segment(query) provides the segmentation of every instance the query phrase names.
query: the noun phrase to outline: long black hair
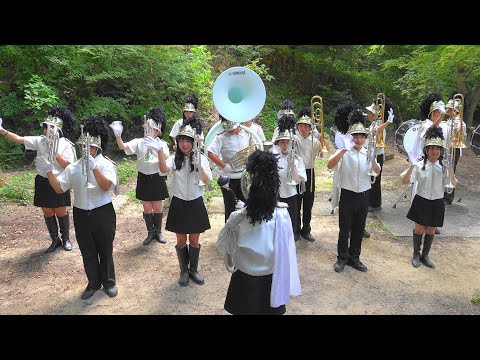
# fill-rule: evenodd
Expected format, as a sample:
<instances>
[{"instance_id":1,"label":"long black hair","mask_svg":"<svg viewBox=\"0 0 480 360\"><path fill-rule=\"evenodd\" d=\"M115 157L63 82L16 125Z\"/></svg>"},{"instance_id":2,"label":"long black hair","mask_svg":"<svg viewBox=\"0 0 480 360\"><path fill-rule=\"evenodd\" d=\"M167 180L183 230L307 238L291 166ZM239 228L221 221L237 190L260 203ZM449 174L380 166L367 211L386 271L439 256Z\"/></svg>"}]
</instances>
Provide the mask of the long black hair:
<instances>
[{"instance_id":1,"label":"long black hair","mask_svg":"<svg viewBox=\"0 0 480 360\"><path fill-rule=\"evenodd\" d=\"M246 200L247 217L249 218L251 224L259 223L271 220L278 200L280 181L278 170L278 158L272 153L260 150L256 150L250 154L247 161L246 170L250 175L251 183L249 194Z\"/></svg>"}]
</instances>

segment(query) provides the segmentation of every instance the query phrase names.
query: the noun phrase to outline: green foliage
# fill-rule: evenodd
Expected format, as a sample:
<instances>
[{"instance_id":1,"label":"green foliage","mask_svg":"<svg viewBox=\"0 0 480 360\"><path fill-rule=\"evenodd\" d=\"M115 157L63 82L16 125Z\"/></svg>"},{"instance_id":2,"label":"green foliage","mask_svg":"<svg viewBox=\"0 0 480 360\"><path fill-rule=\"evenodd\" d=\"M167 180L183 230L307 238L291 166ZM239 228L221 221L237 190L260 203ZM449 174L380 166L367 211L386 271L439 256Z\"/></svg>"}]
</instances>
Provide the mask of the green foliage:
<instances>
[{"instance_id":1,"label":"green foliage","mask_svg":"<svg viewBox=\"0 0 480 360\"><path fill-rule=\"evenodd\" d=\"M213 178L212 181L211 186L212 184L212 190L209 190L205 191L205 193L203 197L206 202L208 202L211 198L216 197L222 197L222 195L220 187L217 183L217 179Z\"/></svg>"},{"instance_id":2,"label":"green foliage","mask_svg":"<svg viewBox=\"0 0 480 360\"><path fill-rule=\"evenodd\" d=\"M0 182L0 201L5 201L12 202L25 205L33 201L34 187L34 179L37 174L33 171L25 171L21 172L17 175L9 174L11 175L6 174L6 179L4 182Z\"/></svg>"},{"instance_id":3,"label":"green foliage","mask_svg":"<svg viewBox=\"0 0 480 360\"><path fill-rule=\"evenodd\" d=\"M117 170L119 174L120 184L127 184L131 182L136 179L137 173L136 167L135 166L135 162L128 158L124 158L123 161L119 162L116 163Z\"/></svg>"},{"instance_id":4,"label":"green foliage","mask_svg":"<svg viewBox=\"0 0 480 360\"><path fill-rule=\"evenodd\" d=\"M0 169L12 169L18 167L18 165L24 161L25 155L22 145L18 145L13 142L8 140L3 137L0 137Z\"/></svg>"},{"instance_id":5,"label":"green foliage","mask_svg":"<svg viewBox=\"0 0 480 360\"><path fill-rule=\"evenodd\" d=\"M258 64L261 59L254 59L256 60L252 60L249 64L245 65L245 67L257 73L259 76L267 81L270 81L276 79L270 73L269 75L268 68L265 64Z\"/></svg>"},{"instance_id":6,"label":"green foliage","mask_svg":"<svg viewBox=\"0 0 480 360\"><path fill-rule=\"evenodd\" d=\"M479 306L480 304L480 292L477 291L473 298L472 298L470 302L474 305Z\"/></svg>"},{"instance_id":7,"label":"green foliage","mask_svg":"<svg viewBox=\"0 0 480 360\"><path fill-rule=\"evenodd\" d=\"M43 81L40 76L36 75L32 75L29 80L28 84L24 85L24 97L26 105L35 112L39 111L45 113L52 106L57 103L59 99L56 92L54 88L46 85Z\"/></svg>"}]
</instances>

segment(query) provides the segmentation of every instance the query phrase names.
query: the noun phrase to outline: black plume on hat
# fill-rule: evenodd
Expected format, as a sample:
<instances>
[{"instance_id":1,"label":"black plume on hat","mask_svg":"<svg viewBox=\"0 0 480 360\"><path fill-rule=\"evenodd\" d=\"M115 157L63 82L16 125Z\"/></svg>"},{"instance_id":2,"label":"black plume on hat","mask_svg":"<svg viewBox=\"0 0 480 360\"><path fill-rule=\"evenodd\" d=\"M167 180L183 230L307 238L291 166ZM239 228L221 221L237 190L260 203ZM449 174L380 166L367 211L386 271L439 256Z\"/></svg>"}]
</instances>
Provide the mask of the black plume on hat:
<instances>
[{"instance_id":1,"label":"black plume on hat","mask_svg":"<svg viewBox=\"0 0 480 360\"><path fill-rule=\"evenodd\" d=\"M197 95L194 93L192 93L188 95L186 99L186 103L190 103L193 104L195 109L199 108L198 107L198 103L199 99Z\"/></svg>"},{"instance_id":2,"label":"black plume on hat","mask_svg":"<svg viewBox=\"0 0 480 360\"><path fill-rule=\"evenodd\" d=\"M284 99L281 105L281 110L294 110L294 107L292 101L288 99Z\"/></svg>"},{"instance_id":3,"label":"black plume on hat","mask_svg":"<svg viewBox=\"0 0 480 360\"><path fill-rule=\"evenodd\" d=\"M162 137L164 133L166 128L166 116L164 111L162 107L159 106L157 107L150 108L147 114L147 118L149 118L153 119L156 124L161 128L161 131Z\"/></svg>"},{"instance_id":4,"label":"black plume on hat","mask_svg":"<svg viewBox=\"0 0 480 360\"><path fill-rule=\"evenodd\" d=\"M440 139L444 140L443 130L440 126L438 127L434 127L428 128L425 134L425 140L437 137L442 138Z\"/></svg>"},{"instance_id":5,"label":"black plume on hat","mask_svg":"<svg viewBox=\"0 0 480 360\"><path fill-rule=\"evenodd\" d=\"M356 108L350 112L348 116L348 120L349 126L350 126L356 123L361 123L365 128L365 117L363 113L360 109Z\"/></svg>"},{"instance_id":6,"label":"black plume on hat","mask_svg":"<svg viewBox=\"0 0 480 360\"><path fill-rule=\"evenodd\" d=\"M76 119L71 111L63 106L56 105L49 109L47 114L53 117L57 117L61 119L63 123L61 131L65 137L69 137L75 134L76 126Z\"/></svg>"},{"instance_id":7,"label":"black plume on hat","mask_svg":"<svg viewBox=\"0 0 480 360\"><path fill-rule=\"evenodd\" d=\"M84 133L88 133L94 137L100 136L101 140L101 147L103 152L105 152L108 145L109 139L109 128L107 123L102 117L98 116L89 116L84 122Z\"/></svg>"},{"instance_id":8,"label":"black plume on hat","mask_svg":"<svg viewBox=\"0 0 480 360\"><path fill-rule=\"evenodd\" d=\"M278 125L279 131L280 134L284 133L286 130L290 130L294 133L296 132L295 130L296 124L295 120L292 116L284 114L283 114L278 121Z\"/></svg>"},{"instance_id":9,"label":"black plume on hat","mask_svg":"<svg viewBox=\"0 0 480 360\"><path fill-rule=\"evenodd\" d=\"M354 109L358 109L360 107L352 101L348 100L339 104L336 108L334 114L334 123L340 133L346 134L349 128L348 116Z\"/></svg>"},{"instance_id":10,"label":"black plume on hat","mask_svg":"<svg viewBox=\"0 0 480 360\"><path fill-rule=\"evenodd\" d=\"M196 113L194 113L193 116L188 119L184 119L182 125L182 127L188 125L189 125L194 129L195 129L197 134L200 135L202 131L202 125L200 119L198 118Z\"/></svg>"},{"instance_id":11,"label":"black plume on hat","mask_svg":"<svg viewBox=\"0 0 480 360\"><path fill-rule=\"evenodd\" d=\"M280 182L278 171L278 157L268 151L256 150L248 156L246 167L246 171L250 174L251 184L249 194L246 200L247 216L253 225L257 222L267 221L272 219L275 208L277 204L277 200L279 192Z\"/></svg>"},{"instance_id":12,"label":"black plume on hat","mask_svg":"<svg viewBox=\"0 0 480 360\"><path fill-rule=\"evenodd\" d=\"M299 112L298 118L299 116L299 118L305 115L311 118L311 107L302 107Z\"/></svg>"},{"instance_id":13,"label":"black plume on hat","mask_svg":"<svg viewBox=\"0 0 480 360\"><path fill-rule=\"evenodd\" d=\"M422 101L419 107L419 111L421 116L421 120L428 119L429 117L430 111L430 107L433 102L443 100L441 94L437 93L432 93L428 95L422 100Z\"/></svg>"}]
</instances>

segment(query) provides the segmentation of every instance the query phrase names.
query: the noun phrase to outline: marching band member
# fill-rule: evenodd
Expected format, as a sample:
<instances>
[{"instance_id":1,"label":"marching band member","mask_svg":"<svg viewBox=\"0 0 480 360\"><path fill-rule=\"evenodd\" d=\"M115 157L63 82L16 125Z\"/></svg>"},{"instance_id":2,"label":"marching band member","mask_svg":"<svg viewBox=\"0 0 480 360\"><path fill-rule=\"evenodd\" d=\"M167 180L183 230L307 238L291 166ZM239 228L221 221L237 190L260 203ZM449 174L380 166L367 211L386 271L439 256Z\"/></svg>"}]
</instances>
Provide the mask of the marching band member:
<instances>
[{"instance_id":1,"label":"marching band member","mask_svg":"<svg viewBox=\"0 0 480 360\"><path fill-rule=\"evenodd\" d=\"M162 234L163 202L169 195L166 182L166 174L159 172L157 153L155 152L150 160L146 156L150 148L146 144L147 137L140 138L136 138L128 142L124 143L121 136L123 131L123 127L120 121L116 121L109 125L113 129L118 147L128 155L137 155L136 167L137 171L136 194L136 198L142 201L143 209L143 216L146 226L148 232L147 236L143 241L143 245L148 245L154 239L163 244L167 242ZM164 111L161 107L154 107L149 110L146 117L146 123L142 126L150 128L151 137L157 139L158 143L162 145L165 157L169 156L168 144L161 138L166 128L166 119Z\"/></svg>"},{"instance_id":2,"label":"marching band member","mask_svg":"<svg viewBox=\"0 0 480 360\"><path fill-rule=\"evenodd\" d=\"M269 152L256 150L248 156L246 169L242 175L242 188L246 202L245 207L232 213L225 225L218 235L216 247L219 252L224 258L227 270L232 273L223 309L232 314L239 315L280 315L285 313L291 296L301 295L301 288L298 270L297 258L290 217L285 203L278 202L278 197L280 182L276 155Z\"/></svg>"},{"instance_id":3,"label":"marching band member","mask_svg":"<svg viewBox=\"0 0 480 360\"><path fill-rule=\"evenodd\" d=\"M450 94L449 99L446 106L446 112L449 118L446 122L446 126L447 132L444 137L451 139L451 143L456 142L460 136L465 140L467 135L466 129L466 125L463 121L463 119L459 117L460 111L464 114L466 110L465 109L465 103L461 104L456 100L454 105L454 98L453 100L455 94L462 94L458 92L453 92L455 93ZM456 170L459 159L463 154L462 148L459 148L452 144L451 146L454 146L454 151L453 158L454 163L453 168L455 174L456 174ZM455 195L455 189L453 189L451 193L444 191L444 199L445 205L451 205L454 199ZM450 134L452 127L452 121L453 125L454 133ZM460 135L460 128L463 131ZM459 108L463 105L463 109Z\"/></svg>"},{"instance_id":4,"label":"marching band member","mask_svg":"<svg viewBox=\"0 0 480 360\"><path fill-rule=\"evenodd\" d=\"M297 225L296 229L300 231L300 236L309 241L314 242L315 238L311 233L311 224L310 226L315 195L315 177L314 164L315 158L319 151L320 143L318 139L312 134L311 111L310 107L303 107L299 113L299 119L296 124L297 132L295 135L295 149L297 154L303 161L305 165L307 179L304 190L302 184L297 185L298 197L297 195L298 209ZM300 212L303 204L303 212L300 218Z\"/></svg>"},{"instance_id":5,"label":"marching band member","mask_svg":"<svg viewBox=\"0 0 480 360\"><path fill-rule=\"evenodd\" d=\"M173 152L177 147L176 138L181 127L181 126L189 124L189 121L195 114L198 121L199 119L197 112L199 97L194 93L192 93L187 96L185 104L183 109L182 118L177 120L174 124L171 130L169 135L171 139ZM200 135L200 140L201 148L203 148L203 144L204 138L203 131Z\"/></svg>"},{"instance_id":6,"label":"marching band member","mask_svg":"<svg viewBox=\"0 0 480 360\"><path fill-rule=\"evenodd\" d=\"M272 142L275 143L276 138L280 132L279 129L281 122L291 122L295 123L295 117L293 104L291 100L287 99L286 99L282 102L281 107L281 108L277 113L277 118L278 124L277 126L274 130L274 132L272 136Z\"/></svg>"},{"instance_id":7,"label":"marching band member","mask_svg":"<svg viewBox=\"0 0 480 360\"><path fill-rule=\"evenodd\" d=\"M76 237L83 260L84 268L88 280L88 284L80 298L86 300L102 287L109 297L115 297L119 293L116 284L113 255L113 244L116 227L116 215L109 191L119 184L115 166L110 160L103 156L108 144L108 124L101 117L91 116L84 123L83 133L77 141L83 155L81 159L67 166L63 172L56 178L52 171L53 164L43 157L37 159L37 166L47 173L50 184L59 195L72 187L74 194L73 217ZM88 150L86 146L88 140L90 145Z\"/></svg>"},{"instance_id":8,"label":"marching band member","mask_svg":"<svg viewBox=\"0 0 480 360\"><path fill-rule=\"evenodd\" d=\"M225 176L229 176L234 170L229 163L229 162L236 153L248 147L250 143L250 139L251 135L241 128L239 123L236 123L228 120L219 115L219 116L224 132L218 134L214 139L207 150L208 152L208 158L220 168ZM224 202L225 214L225 223L230 215L235 209L236 199L245 202L240 186L240 179L234 179L230 178L229 183L229 187L233 192L221 187Z\"/></svg>"},{"instance_id":9,"label":"marching band member","mask_svg":"<svg viewBox=\"0 0 480 360\"><path fill-rule=\"evenodd\" d=\"M170 174L172 198L166 224L166 230L176 233L177 243L175 247L181 272L178 283L182 286L187 286L190 278L198 285L204 284L204 278L198 271L198 266L200 247L199 240L200 234L211 228L207 211L203 199L205 188L213 179L208 160L200 151L199 142L194 147L195 139L201 132L201 126L199 122L194 124L182 126L176 138L177 148L176 152L165 160L163 153L163 147L150 139L147 144L158 151L160 171ZM187 239L190 244L187 248Z\"/></svg>"},{"instance_id":10,"label":"marching band member","mask_svg":"<svg viewBox=\"0 0 480 360\"><path fill-rule=\"evenodd\" d=\"M250 128L255 132L256 132L262 142L266 141L266 138L263 131L262 127L255 122L256 120L256 118L253 119L242 123L242 125L243 125Z\"/></svg>"},{"instance_id":11,"label":"marching band member","mask_svg":"<svg viewBox=\"0 0 480 360\"><path fill-rule=\"evenodd\" d=\"M368 191L371 187L370 177L367 173L367 151L363 146L368 132L363 124L365 120L361 109L355 109L348 115L349 129L343 139L338 141L339 149L327 162L327 166L330 170L336 166L339 173L339 184L341 191L339 206L339 232L337 250L338 250L337 261L334 266L335 272L343 272L345 265L351 266L357 270L365 272L369 269L360 261L362 239L368 212ZM375 158L369 159L374 165L374 170L377 176L380 172L380 168Z\"/></svg>"},{"instance_id":12,"label":"marching band member","mask_svg":"<svg viewBox=\"0 0 480 360\"><path fill-rule=\"evenodd\" d=\"M385 151L384 147L376 146L376 159L381 169L380 173L376 178L369 192L369 200L368 211L371 212L381 210L382 206L381 181L381 175L383 170L383 166L385 158ZM383 119L388 116L387 120L378 126L376 135L378 140L379 134L383 134L383 139L386 139L386 127L394 121L393 104L389 98L386 98L383 110ZM376 104L376 100L375 98L370 106L366 107L368 119L371 123L368 130L374 137L373 130L376 125L375 121L377 118L375 106Z\"/></svg>"},{"instance_id":13,"label":"marching band member","mask_svg":"<svg viewBox=\"0 0 480 360\"><path fill-rule=\"evenodd\" d=\"M416 189L416 193L406 217L415 222L415 228L413 232L413 257L411 262L414 267L419 267L421 262L426 266L433 269L435 266L428 256L431 248L435 233L435 227L443 227L445 209L445 205L443 200L444 182L442 168L443 164L444 140L443 131L439 126L427 129L425 136L425 144L423 149L424 158L418 162L413 156L409 157L410 166L406 172L404 172L402 179L403 184L410 184L410 176L414 173ZM420 254L422 239L424 232L425 234L422 253ZM455 186L457 181L453 175L453 185Z\"/></svg>"},{"instance_id":14,"label":"marching band member","mask_svg":"<svg viewBox=\"0 0 480 360\"><path fill-rule=\"evenodd\" d=\"M37 154L37 158L49 156L49 144L53 146L51 141L47 137L57 131L59 136L57 153L53 154L54 158L53 165L53 175L58 176L69 164L73 163L76 159L75 147L66 136L74 135L76 120L71 111L61 106L54 106L48 112L48 116L40 124L43 128L43 136L25 136L23 137L2 128L2 120L0 117L0 134L18 144L24 145L26 150L36 150ZM47 174L36 166L35 188L34 199L34 206L41 207L45 221L52 243L45 251L47 253L54 251L57 247L63 246L64 250L69 251L73 248L69 237L70 226L69 215L67 209L71 204L70 192L68 189L65 193L57 194L48 182ZM62 239L60 240L58 233L59 229L61 234Z\"/></svg>"},{"instance_id":15,"label":"marching band member","mask_svg":"<svg viewBox=\"0 0 480 360\"><path fill-rule=\"evenodd\" d=\"M279 194L279 200L287 204L292 224L294 235L294 241L300 240L300 233L298 215L299 217L298 203L297 196L298 198L297 184L308 181L303 160L299 156L295 154L294 144L290 145L290 141L293 141L295 129L284 129L280 128L280 132L276 139L276 142L270 151L275 154L279 154L278 161L278 165L280 181ZM290 169L291 173L287 173ZM291 163L289 166L289 160Z\"/></svg>"},{"instance_id":16,"label":"marching band member","mask_svg":"<svg viewBox=\"0 0 480 360\"><path fill-rule=\"evenodd\" d=\"M415 139L412 151L408 154L409 158L415 158L416 161L421 160L423 156L423 151L425 140L425 135L428 128L439 127L441 121L446 113L446 109L441 96L439 93L431 93L423 99L419 107L420 115L422 120L420 128ZM412 192L412 202L416 193L416 181L412 178L410 183L413 183ZM435 229L435 234L440 234L439 229Z\"/></svg>"}]
</instances>

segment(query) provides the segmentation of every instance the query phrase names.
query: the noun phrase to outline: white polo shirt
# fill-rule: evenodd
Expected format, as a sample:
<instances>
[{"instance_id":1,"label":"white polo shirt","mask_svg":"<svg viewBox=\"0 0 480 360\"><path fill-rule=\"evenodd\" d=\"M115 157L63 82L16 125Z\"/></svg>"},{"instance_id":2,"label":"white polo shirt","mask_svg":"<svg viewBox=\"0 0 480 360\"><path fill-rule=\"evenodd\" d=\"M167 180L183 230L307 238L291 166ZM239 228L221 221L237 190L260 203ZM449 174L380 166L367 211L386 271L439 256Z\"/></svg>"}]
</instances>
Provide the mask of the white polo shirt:
<instances>
[{"instance_id":1,"label":"white polo shirt","mask_svg":"<svg viewBox=\"0 0 480 360\"><path fill-rule=\"evenodd\" d=\"M127 155L131 155L135 154L137 157L136 167L137 171L147 175L158 173L162 176L168 175L163 173L159 172L158 156L157 152L152 149L152 153L157 161L153 162L146 162L142 160L138 160L143 158L149 148L145 144L145 138L136 138L124 144L126 149L124 150ZM168 158L169 154L168 144L164 140L160 139L164 153Z\"/></svg>"}]
</instances>

